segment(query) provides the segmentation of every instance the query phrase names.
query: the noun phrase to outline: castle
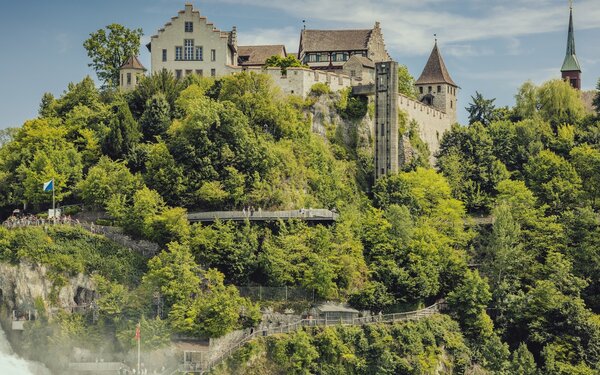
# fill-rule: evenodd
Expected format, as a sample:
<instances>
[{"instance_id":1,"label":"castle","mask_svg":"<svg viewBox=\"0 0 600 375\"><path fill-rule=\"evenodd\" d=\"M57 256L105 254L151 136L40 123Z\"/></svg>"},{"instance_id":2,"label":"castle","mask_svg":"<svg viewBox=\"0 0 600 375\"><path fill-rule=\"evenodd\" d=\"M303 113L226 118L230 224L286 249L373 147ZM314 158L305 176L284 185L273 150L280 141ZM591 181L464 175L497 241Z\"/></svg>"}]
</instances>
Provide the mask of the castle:
<instances>
[{"instance_id":1,"label":"castle","mask_svg":"<svg viewBox=\"0 0 600 375\"><path fill-rule=\"evenodd\" d=\"M386 49L380 22L375 22L373 29L327 30L301 29L297 57L306 67L290 67L284 72L279 68L264 68L266 60L273 55L289 56L284 45L239 46L237 40L237 30L235 26L228 32L219 29L189 3L154 35L146 46L151 55L151 73L165 69L172 72L177 79L191 74L216 77L247 71L261 72L271 76L274 83L280 87L283 93L306 97L315 83L325 83L334 91L349 88L372 87L361 94L371 96L376 103L381 102L384 91L376 80L384 78L377 73L381 66L389 66L391 58ZM376 111L373 128L377 155L386 154L377 160L386 160L377 169L376 176L397 171L404 157L400 152L397 119L398 110L404 112L409 120L415 120L419 125L421 138L428 144L432 154L438 150L441 137L456 121L456 97L458 87L451 78L436 42L422 73L415 83L417 99L397 93L397 74L387 77L386 89L396 86L395 90L385 93L388 104L394 107L390 125L394 134L388 139L385 134L391 133L389 128L382 132L380 127L383 120L380 116L391 116L388 112ZM130 57L121 67L121 88L125 90L133 89L146 70L136 57ZM394 154L390 158L388 152Z\"/></svg>"}]
</instances>

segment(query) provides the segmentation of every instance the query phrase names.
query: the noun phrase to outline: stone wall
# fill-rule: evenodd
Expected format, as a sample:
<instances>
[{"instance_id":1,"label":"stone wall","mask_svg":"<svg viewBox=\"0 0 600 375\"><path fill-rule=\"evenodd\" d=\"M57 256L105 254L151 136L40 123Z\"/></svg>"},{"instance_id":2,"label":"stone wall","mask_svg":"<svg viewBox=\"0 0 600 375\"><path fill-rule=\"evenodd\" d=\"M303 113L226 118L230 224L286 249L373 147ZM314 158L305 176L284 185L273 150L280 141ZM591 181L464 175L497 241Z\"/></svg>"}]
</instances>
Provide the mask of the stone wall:
<instances>
[{"instance_id":1,"label":"stone wall","mask_svg":"<svg viewBox=\"0 0 600 375\"><path fill-rule=\"evenodd\" d=\"M422 140L428 144L432 157L433 162L435 153L439 150L440 142L444 133L450 129L452 125L456 122L455 119L445 113L424 104L418 101L399 94L398 97L398 109L408 115L409 120L415 120L419 125L419 134Z\"/></svg>"},{"instance_id":2,"label":"stone wall","mask_svg":"<svg viewBox=\"0 0 600 375\"><path fill-rule=\"evenodd\" d=\"M263 73L272 77L274 83L286 94L298 95L304 98L309 94L312 86L316 83L324 83L328 85L332 91L338 91L353 86L357 82L345 74L322 71L317 71L300 67L288 68L286 74L282 73L280 68L272 67L268 68L254 67L249 68L229 67L229 74L235 74L244 71L253 71L257 73Z\"/></svg>"}]
</instances>

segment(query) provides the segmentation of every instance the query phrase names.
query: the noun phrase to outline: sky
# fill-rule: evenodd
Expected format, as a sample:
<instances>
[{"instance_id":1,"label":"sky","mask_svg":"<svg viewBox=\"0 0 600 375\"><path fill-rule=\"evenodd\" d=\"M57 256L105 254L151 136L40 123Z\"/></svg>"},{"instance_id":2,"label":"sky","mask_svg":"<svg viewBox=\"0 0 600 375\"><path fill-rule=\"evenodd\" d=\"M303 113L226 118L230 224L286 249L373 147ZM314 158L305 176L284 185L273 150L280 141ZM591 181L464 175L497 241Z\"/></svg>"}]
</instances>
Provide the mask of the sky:
<instances>
[{"instance_id":1,"label":"sky","mask_svg":"<svg viewBox=\"0 0 600 375\"><path fill-rule=\"evenodd\" d=\"M192 0L193 5L220 29L229 31L233 25L237 26L239 44L285 44L288 52L296 52L304 19L308 29L372 28L376 21L380 21L388 51L394 60L407 65L412 75L418 78L433 46L435 33L450 74L461 89L459 95L459 123L467 123L466 107L477 90L487 98L495 98L498 106L514 104L514 96L521 84L528 80L538 84L560 76L560 69L565 55L569 6L569 0ZM112 23L119 23L131 28L143 28L143 45L184 6L184 0L0 0L0 120L0 128L21 126L25 121L36 116L40 100L45 91L58 96L65 90L69 82L79 82L87 75L96 78L82 44L89 34ZM583 89L594 89L600 75L600 21L600 0L576 0L574 4L575 31L577 52L583 71ZM150 53L143 46L140 56L142 63L150 69Z\"/></svg>"}]
</instances>

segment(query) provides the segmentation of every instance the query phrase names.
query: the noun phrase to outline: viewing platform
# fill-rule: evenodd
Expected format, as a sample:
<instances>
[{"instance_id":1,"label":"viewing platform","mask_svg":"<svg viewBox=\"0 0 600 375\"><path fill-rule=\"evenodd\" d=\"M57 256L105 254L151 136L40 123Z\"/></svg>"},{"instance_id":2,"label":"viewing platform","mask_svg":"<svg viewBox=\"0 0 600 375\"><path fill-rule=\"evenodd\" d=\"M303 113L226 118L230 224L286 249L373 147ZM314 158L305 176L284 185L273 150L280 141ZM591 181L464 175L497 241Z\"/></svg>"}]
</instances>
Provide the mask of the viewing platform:
<instances>
[{"instance_id":1,"label":"viewing platform","mask_svg":"<svg viewBox=\"0 0 600 375\"><path fill-rule=\"evenodd\" d=\"M188 214L188 220L191 222L213 222L218 219L224 221L242 221L247 220L251 221L264 222L282 220L288 220L295 219L304 221L327 222L334 222L339 218L339 213L326 209L301 209L299 210L275 211L264 211L260 210L254 211L223 211L201 212L193 212Z\"/></svg>"}]
</instances>

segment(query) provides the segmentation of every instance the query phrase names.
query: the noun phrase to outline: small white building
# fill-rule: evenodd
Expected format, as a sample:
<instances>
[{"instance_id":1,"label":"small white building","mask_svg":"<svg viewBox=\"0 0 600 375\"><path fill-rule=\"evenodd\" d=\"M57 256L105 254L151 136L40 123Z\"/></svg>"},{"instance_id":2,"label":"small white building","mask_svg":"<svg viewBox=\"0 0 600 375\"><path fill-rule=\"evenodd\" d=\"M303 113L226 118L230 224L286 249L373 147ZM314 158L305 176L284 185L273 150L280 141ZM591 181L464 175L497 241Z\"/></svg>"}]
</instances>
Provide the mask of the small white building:
<instances>
[{"instance_id":1,"label":"small white building","mask_svg":"<svg viewBox=\"0 0 600 375\"><path fill-rule=\"evenodd\" d=\"M151 54L151 69L153 73L165 69L172 72L176 78L181 78L186 75L195 74L203 76L221 76L229 73L229 67L237 66L238 60L236 27L234 26L231 31L221 31L205 17L201 15L199 10L193 8L192 4L187 3L184 10L179 11L177 16L172 17L157 34L152 36L150 42L146 46Z\"/></svg>"},{"instance_id":2,"label":"small white building","mask_svg":"<svg viewBox=\"0 0 600 375\"><path fill-rule=\"evenodd\" d=\"M139 81L144 75L146 68L144 67L136 56L130 56L120 67L120 88L124 90L131 90L135 88L139 82Z\"/></svg>"}]
</instances>

